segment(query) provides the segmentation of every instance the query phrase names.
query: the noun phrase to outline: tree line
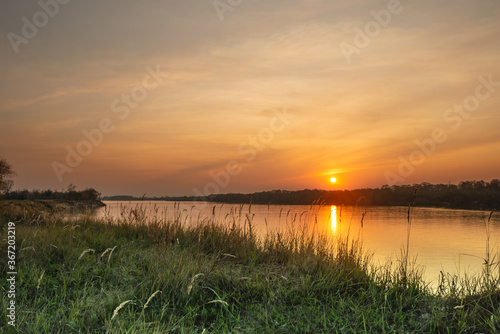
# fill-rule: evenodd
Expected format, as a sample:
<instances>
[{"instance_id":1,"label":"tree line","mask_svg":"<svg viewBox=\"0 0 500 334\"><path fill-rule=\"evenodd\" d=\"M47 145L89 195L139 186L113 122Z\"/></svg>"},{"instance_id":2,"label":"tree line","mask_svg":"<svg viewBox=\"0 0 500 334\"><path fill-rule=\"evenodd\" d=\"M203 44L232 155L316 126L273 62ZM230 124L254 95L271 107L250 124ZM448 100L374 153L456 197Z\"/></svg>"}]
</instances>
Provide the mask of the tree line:
<instances>
[{"instance_id":1,"label":"tree line","mask_svg":"<svg viewBox=\"0 0 500 334\"><path fill-rule=\"evenodd\" d=\"M278 190L266 191L246 194L240 193L216 194L203 197L188 196L176 197L167 196L155 197L112 196L102 198L106 200L118 200L122 201L143 200L192 201L205 201L238 204L250 203L259 204L298 205L311 205L315 204L324 205L399 206L407 206L411 204L416 206L452 208L457 209L500 210L500 180L495 179L490 182L480 181L465 181L458 184L437 184L423 183L410 185L388 186L377 188L368 188L353 190L336 190L332 191L313 189L308 189L296 191Z\"/></svg>"},{"instance_id":2,"label":"tree line","mask_svg":"<svg viewBox=\"0 0 500 334\"><path fill-rule=\"evenodd\" d=\"M10 163L4 158L0 157L0 199L15 200L60 200L83 201L97 201L102 194L93 188L88 188L84 190L77 191L75 186L72 184L69 185L66 191L42 190L26 190L28 189L11 191L14 183L12 179L16 174L11 163Z\"/></svg>"},{"instance_id":3,"label":"tree line","mask_svg":"<svg viewBox=\"0 0 500 334\"><path fill-rule=\"evenodd\" d=\"M58 200L81 201L96 201L101 197L101 193L96 190L92 188L84 189L86 190L77 191L74 186L70 185L66 191L42 190L21 190L11 191L3 195L3 199L14 200Z\"/></svg>"},{"instance_id":4,"label":"tree line","mask_svg":"<svg viewBox=\"0 0 500 334\"><path fill-rule=\"evenodd\" d=\"M305 190L295 191L277 190L261 192L250 194L223 194L210 196L209 200L216 202L235 203L242 203L294 205L299 204L350 205L395 206L406 206L410 204L417 206L486 210L500 209L500 180L495 179L490 182L480 181L468 181L462 182L457 185L451 184L435 184L425 183L409 185L403 185L390 187L386 186L379 188L370 188L351 190L328 191L324 190Z\"/></svg>"},{"instance_id":5,"label":"tree line","mask_svg":"<svg viewBox=\"0 0 500 334\"><path fill-rule=\"evenodd\" d=\"M165 196L161 197L144 197L121 196L105 197L104 200L158 200L181 201L206 201L241 204L245 203L291 205L310 205L314 204L339 205L407 206L407 205L464 209L491 210L500 210L500 179L494 179L490 182L480 181L465 181L458 184L431 184L426 182L412 185L384 186L380 188L369 188L353 190L337 190L332 191L313 189L308 189L296 191L276 190L244 194L239 193L215 194L203 197L190 196L174 197ZM31 200L49 199L58 200L74 200L97 201L101 195L97 190L91 188L76 192L75 185L70 185L66 191L40 190L24 190L10 191L13 183L12 178L15 174L11 165L4 159L0 158L0 196L6 199Z\"/></svg>"}]
</instances>

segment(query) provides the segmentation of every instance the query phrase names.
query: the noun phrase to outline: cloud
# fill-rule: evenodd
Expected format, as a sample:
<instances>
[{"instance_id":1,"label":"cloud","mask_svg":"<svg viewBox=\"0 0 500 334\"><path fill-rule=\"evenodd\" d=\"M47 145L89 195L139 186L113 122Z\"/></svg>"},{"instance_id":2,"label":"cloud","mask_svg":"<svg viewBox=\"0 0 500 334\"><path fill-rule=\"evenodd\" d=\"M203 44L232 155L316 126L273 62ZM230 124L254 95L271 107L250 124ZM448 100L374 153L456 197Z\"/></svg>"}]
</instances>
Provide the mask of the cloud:
<instances>
[{"instance_id":1,"label":"cloud","mask_svg":"<svg viewBox=\"0 0 500 334\"><path fill-rule=\"evenodd\" d=\"M269 2L246 0L220 21L211 2L183 1L127 1L69 2L16 56L6 36L9 31L20 32L23 16L29 17L40 8L36 3L8 2L0 4L0 54L2 58L0 84L1 151L23 168L23 176L42 168L44 177L50 179L50 161L64 159L66 145L76 145L82 138L81 130L94 128L104 116L111 119L117 127L69 178L74 183L91 181L93 175L105 184L107 191L135 189L143 183L161 195L161 188L154 180L176 185L171 188L184 193L205 179L209 170L237 157L238 144L268 125L271 109L286 107L296 115L294 122L270 143L265 152L246 169L245 175L231 185L233 190L251 190L255 187L305 187L309 181L318 186L321 176L333 170L347 171L367 182L377 183L385 169L397 166L398 156L411 153L415 139L426 138L435 127L444 127L442 115L449 108L474 92L478 76L491 73L500 81L500 73L496 73L500 38L498 0L475 2L463 0L436 3L400 0L405 9L348 64L338 44L353 41L356 26L361 27L373 18L369 11L386 9L387 1L280 0ZM444 178L458 162L485 147L497 147L499 119L496 115L500 102L497 94L483 103L470 119L429 160L427 167L446 160L449 166L438 172ZM112 101L142 81L146 67L157 64L171 74L124 121L120 121L110 108ZM423 179L436 170L423 166L417 175ZM30 185L19 177L18 184L29 187L37 178L29 178ZM478 164L497 163L486 156ZM59 187L57 179L52 175L52 186Z\"/></svg>"}]
</instances>

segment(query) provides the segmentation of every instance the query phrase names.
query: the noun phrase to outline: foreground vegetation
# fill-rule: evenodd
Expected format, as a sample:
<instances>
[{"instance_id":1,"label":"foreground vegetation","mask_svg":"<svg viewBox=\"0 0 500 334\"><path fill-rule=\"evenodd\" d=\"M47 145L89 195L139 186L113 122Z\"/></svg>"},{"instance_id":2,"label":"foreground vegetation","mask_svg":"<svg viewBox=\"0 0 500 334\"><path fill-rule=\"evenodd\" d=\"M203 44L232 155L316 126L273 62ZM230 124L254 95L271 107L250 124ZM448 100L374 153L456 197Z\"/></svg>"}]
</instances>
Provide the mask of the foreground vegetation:
<instances>
[{"instance_id":1,"label":"foreground vegetation","mask_svg":"<svg viewBox=\"0 0 500 334\"><path fill-rule=\"evenodd\" d=\"M395 267L373 268L358 242L347 237L341 240L331 240L326 236L310 235L299 227L289 233L272 235L260 241L253 235L250 216L236 216L232 226L221 225L216 216L201 218L194 224L185 224L180 218L167 221L157 218L147 222L143 211L136 207L120 220L81 218L69 220L57 215L23 216L0 213L1 233L0 270L7 273L7 221L16 221L17 282L15 330L6 324L8 298L2 298L0 310L0 332L43 333L207 333L211 332L228 333L382 333L386 332L493 333L498 331L500 316L499 268L493 257L488 257L483 277L460 282L452 277L443 277L439 291L432 294L405 257ZM9 290L5 279L0 282L1 291Z\"/></svg>"}]
</instances>

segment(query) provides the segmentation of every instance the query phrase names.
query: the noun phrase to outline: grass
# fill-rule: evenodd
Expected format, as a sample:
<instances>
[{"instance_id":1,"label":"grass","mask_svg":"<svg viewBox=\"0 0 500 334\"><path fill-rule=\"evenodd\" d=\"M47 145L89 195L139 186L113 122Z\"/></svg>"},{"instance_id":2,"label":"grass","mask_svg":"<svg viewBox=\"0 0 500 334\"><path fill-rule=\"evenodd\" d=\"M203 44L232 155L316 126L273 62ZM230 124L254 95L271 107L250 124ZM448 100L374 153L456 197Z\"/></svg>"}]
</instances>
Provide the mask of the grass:
<instances>
[{"instance_id":1,"label":"grass","mask_svg":"<svg viewBox=\"0 0 500 334\"><path fill-rule=\"evenodd\" d=\"M254 236L251 215L241 224L224 225L219 222L215 214L208 217L199 217L196 224L188 225L179 217L168 221L157 217L147 222L144 210L137 208L123 213L119 222L108 219L95 220L85 216L69 220L53 215L0 216L2 239L0 243L0 270L7 273L7 222L15 218L16 224L17 282L16 305L17 314L15 330L2 321L0 325L0 332L43 333L303 333L402 333L410 332L437 333L498 333L500 316L499 264L487 249L484 275L478 278L458 278L444 275L438 293L430 292L406 256L394 267L374 268L358 240L350 238L333 240L327 236L309 234L298 225L286 233L269 235L261 241ZM6 319L8 298L1 298L0 317ZM8 291L6 280L0 281L2 291Z\"/></svg>"}]
</instances>

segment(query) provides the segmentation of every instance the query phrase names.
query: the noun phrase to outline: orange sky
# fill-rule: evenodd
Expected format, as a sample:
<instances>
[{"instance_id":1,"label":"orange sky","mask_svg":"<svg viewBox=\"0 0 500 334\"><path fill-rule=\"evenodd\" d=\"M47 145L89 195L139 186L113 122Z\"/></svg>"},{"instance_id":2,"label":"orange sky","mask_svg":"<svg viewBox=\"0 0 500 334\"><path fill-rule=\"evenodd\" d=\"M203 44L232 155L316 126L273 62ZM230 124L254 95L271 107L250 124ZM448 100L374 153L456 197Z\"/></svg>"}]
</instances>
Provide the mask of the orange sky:
<instances>
[{"instance_id":1,"label":"orange sky","mask_svg":"<svg viewBox=\"0 0 500 334\"><path fill-rule=\"evenodd\" d=\"M140 1L70 2L45 0L50 6L44 9L36 2L3 2L0 6L0 68L0 155L11 162L17 172L15 188L66 188L71 182L79 188L95 187L105 194L192 195L198 192L251 192L260 190L317 188L336 189L381 186L385 184L424 182L446 183L464 180L500 178L500 72L498 63L500 52L500 5L497 0L469 1L359 1L281 0L269 2L244 0L237 6L215 8L212 1ZM36 24L37 33L27 37L25 23ZM85 153L66 161L68 149ZM418 146L416 141L427 142L428 153ZM336 186L328 183L332 175L338 179ZM91 143L85 132L95 134ZM441 134L433 139L433 130Z\"/></svg>"}]
</instances>

